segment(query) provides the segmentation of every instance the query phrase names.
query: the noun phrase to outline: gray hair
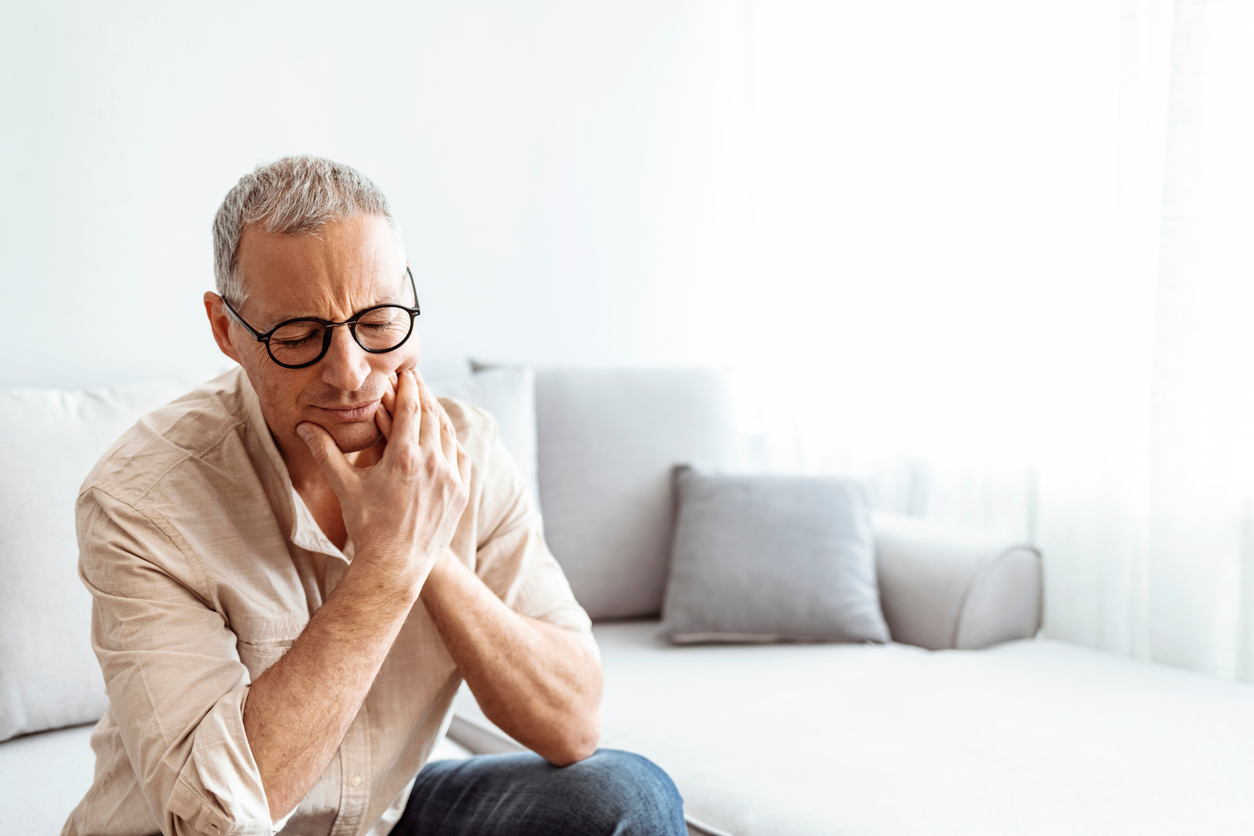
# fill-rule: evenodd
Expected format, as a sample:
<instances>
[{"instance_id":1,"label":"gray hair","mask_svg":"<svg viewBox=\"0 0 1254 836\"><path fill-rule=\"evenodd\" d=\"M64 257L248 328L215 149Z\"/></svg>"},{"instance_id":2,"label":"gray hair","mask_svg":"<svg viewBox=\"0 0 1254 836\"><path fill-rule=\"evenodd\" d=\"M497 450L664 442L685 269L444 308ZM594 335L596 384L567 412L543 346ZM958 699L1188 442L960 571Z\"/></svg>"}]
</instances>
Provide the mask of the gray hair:
<instances>
[{"instance_id":1,"label":"gray hair","mask_svg":"<svg viewBox=\"0 0 1254 836\"><path fill-rule=\"evenodd\" d=\"M268 234L313 235L328 223L362 215L377 215L386 218L399 244L401 238L399 229L383 194L373 182L353 168L324 158L303 155L286 157L271 163L261 165L241 178L228 193L216 214L213 225L214 268L217 293L235 304L241 304L246 296L238 263L240 241L245 227L261 223Z\"/></svg>"}]
</instances>

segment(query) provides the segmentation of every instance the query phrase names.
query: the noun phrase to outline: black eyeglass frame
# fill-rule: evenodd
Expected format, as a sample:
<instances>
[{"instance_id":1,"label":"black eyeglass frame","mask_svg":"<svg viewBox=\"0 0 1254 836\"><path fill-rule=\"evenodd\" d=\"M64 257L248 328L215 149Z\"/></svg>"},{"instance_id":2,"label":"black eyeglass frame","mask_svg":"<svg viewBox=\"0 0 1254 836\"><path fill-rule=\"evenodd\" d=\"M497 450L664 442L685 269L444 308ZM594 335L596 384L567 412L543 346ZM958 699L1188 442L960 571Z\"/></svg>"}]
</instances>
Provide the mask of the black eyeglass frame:
<instances>
[{"instance_id":1,"label":"black eyeglass frame","mask_svg":"<svg viewBox=\"0 0 1254 836\"><path fill-rule=\"evenodd\" d=\"M326 354L329 349L333 335L333 327L348 326L353 339L364 351L374 354L383 354L399 349L407 342L413 332L414 318L420 314L415 281L411 270L407 265L406 272L410 280L415 302L413 307L389 303L372 306L356 313L349 319L339 322L334 322L314 317L301 317L285 320L266 332L262 333L247 323L228 301L223 297L224 304L233 317L251 333L257 341L263 343L272 361L283 368L296 369L309 367L319 362ZM270 340L279 329L300 322L315 322L324 328L323 344L321 350L315 359L301 364L291 364L282 362L275 357L270 345ZM364 345L358 337L356 327L360 319L375 310L391 307L400 308L410 314L410 326L406 335L397 345L384 349L373 349Z\"/></svg>"}]
</instances>

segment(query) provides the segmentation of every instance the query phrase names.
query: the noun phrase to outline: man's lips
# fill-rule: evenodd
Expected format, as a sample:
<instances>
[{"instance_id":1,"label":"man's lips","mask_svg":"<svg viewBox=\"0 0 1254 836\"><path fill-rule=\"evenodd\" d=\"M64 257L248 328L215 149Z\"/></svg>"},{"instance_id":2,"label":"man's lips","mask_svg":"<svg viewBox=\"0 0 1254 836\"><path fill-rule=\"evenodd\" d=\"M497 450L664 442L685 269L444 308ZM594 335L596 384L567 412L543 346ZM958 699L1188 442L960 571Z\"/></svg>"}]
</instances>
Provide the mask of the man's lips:
<instances>
[{"instance_id":1,"label":"man's lips","mask_svg":"<svg viewBox=\"0 0 1254 836\"><path fill-rule=\"evenodd\" d=\"M379 400L374 400L361 404L352 406L314 407L341 421L352 422L368 420L373 417L374 413L380 402Z\"/></svg>"}]
</instances>

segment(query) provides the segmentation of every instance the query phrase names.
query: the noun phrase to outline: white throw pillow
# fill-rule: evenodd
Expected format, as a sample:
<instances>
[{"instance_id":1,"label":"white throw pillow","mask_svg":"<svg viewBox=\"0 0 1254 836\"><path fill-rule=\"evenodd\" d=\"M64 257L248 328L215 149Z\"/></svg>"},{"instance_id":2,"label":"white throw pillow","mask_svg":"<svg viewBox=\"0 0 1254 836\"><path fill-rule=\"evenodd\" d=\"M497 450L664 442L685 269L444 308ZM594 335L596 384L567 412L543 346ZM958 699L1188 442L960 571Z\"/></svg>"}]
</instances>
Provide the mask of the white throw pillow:
<instances>
[{"instance_id":1,"label":"white throw pillow","mask_svg":"<svg viewBox=\"0 0 1254 836\"><path fill-rule=\"evenodd\" d=\"M522 472L535 508L540 511L540 497L537 478L537 456L534 372L531 368L512 367L492 367L465 378L430 382L431 390L439 397L449 397L467 402L492 414L497 420L502 441Z\"/></svg>"},{"instance_id":2,"label":"white throw pillow","mask_svg":"<svg viewBox=\"0 0 1254 836\"><path fill-rule=\"evenodd\" d=\"M0 578L0 741L20 734L96 721L107 705L102 676L90 645L91 598L78 578L74 506L81 482L107 448L141 416L187 391L193 383L165 383L76 391L23 389L0 391Z\"/></svg>"}]
</instances>

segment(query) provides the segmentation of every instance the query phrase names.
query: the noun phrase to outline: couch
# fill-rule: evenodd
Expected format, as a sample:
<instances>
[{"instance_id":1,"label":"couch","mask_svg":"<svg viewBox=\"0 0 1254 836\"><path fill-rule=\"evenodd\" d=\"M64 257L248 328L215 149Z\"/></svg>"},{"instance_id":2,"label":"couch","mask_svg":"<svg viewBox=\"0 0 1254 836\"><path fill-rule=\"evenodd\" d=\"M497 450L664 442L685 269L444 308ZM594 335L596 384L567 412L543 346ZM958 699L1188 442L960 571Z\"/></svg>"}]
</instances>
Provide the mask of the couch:
<instances>
[{"instance_id":1,"label":"couch","mask_svg":"<svg viewBox=\"0 0 1254 836\"><path fill-rule=\"evenodd\" d=\"M886 644L785 643L675 646L657 637L675 516L671 469L680 462L729 471L737 467L737 441L726 391L718 374L700 370L489 369L433 388L492 410L543 511L547 539L594 623L606 674L603 745L643 753L669 771L684 796L691 834L756 836L839 834L1254 834L1254 688L1038 637L1042 608L1041 556L1030 545L883 513L873 518L880 601L893 641ZM81 392L18 390L0 393L0 710L0 833L54 835L91 780L90 724L104 711L105 697L88 639L89 598L75 576L72 504L78 482L107 445L141 414L186 390L187 381ZM513 750L519 746L491 724L463 687L437 758Z\"/></svg>"}]
</instances>

